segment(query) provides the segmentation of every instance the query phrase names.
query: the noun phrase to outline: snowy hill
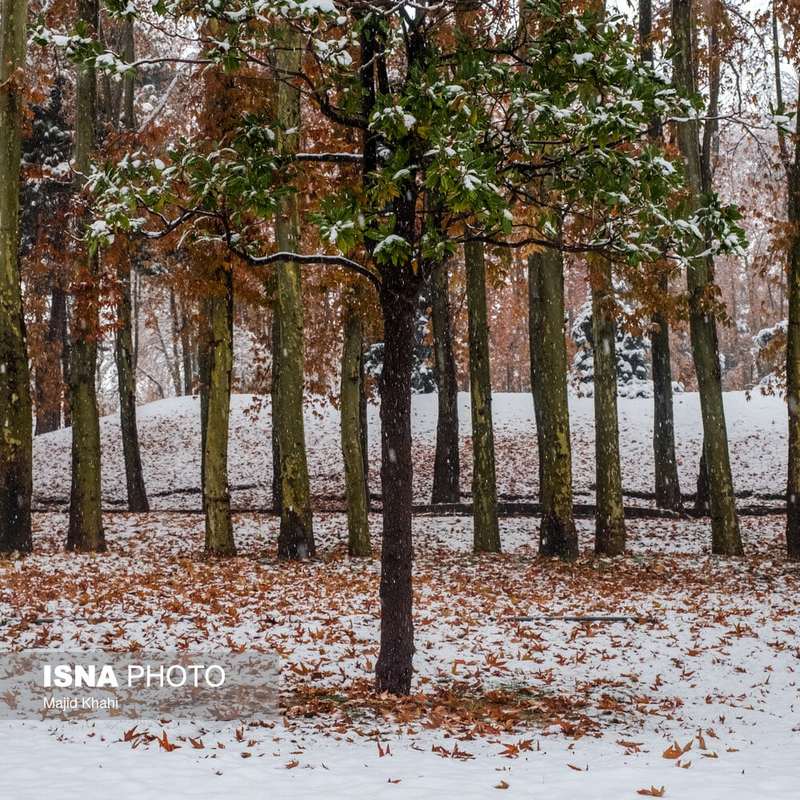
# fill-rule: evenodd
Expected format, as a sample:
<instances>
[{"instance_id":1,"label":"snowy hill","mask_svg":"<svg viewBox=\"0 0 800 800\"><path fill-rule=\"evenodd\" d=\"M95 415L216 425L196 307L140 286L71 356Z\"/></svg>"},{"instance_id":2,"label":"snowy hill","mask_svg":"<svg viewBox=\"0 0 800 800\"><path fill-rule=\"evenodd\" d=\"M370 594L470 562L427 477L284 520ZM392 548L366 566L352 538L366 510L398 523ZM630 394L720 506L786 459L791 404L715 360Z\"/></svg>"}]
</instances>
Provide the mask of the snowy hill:
<instances>
[{"instance_id":1,"label":"snowy hill","mask_svg":"<svg viewBox=\"0 0 800 800\"><path fill-rule=\"evenodd\" d=\"M144 473L154 508L199 508L200 462L200 426L198 397L180 397L151 403L138 409ZM782 489L786 467L786 409L782 399L738 392L724 395L736 492L778 493ZM234 507L271 505L271 420L269 399L237 394L232 399L229 469ZM500 494L535 496L538 472L532 399L529 394L494 394L494 414ZM319 497L343 494L338 411L330 405L306 404L306 436L313 493ZM619 398L623 484L626 490L652 491L652 399ZM69 492L70 433L68 429L37 437L34 446L35 495L38 502L66 502ZM413 421L416 500L421 503L429 499L435 441L437 399L435 394L413 396ZM693 491L702 440L698 396L687 392L675 397L676 442L682 490ZM591 398L570 398L576 494L589 496L594 479L594 412ZM107 504L125 503L125 483L118 415L101 419L103 450L103 493ZM471 471L469 394L459 395L462 448L462 492L469 493ZM378 407L372 406L369 414L372 491L379 491L378 473L380 452Z\"/></svg>"}]
</instances>

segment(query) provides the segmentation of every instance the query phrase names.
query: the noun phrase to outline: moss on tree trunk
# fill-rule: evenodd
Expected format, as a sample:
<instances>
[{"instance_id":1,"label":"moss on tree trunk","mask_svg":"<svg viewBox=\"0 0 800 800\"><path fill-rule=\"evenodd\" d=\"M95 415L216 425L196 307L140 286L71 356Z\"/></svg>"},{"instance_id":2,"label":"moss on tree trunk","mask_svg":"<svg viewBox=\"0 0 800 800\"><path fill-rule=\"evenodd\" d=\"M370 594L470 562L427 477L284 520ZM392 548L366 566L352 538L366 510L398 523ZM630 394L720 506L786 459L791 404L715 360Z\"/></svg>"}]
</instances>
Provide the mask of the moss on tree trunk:
<instances>
[{"instance_id":1,"label":"moss on tree trunk","mask_svg":"<svg viewBox=\"0 0 800 800\"><path fill-rule=\"evenodd\" d=\"M362 324L358 310L348 303L344 316L344 336L342 353L340 402L341 422L341 442L344 466L348 529L348 550L350 555L356 557L369 557L372 553L369 531L367 487L364 472L364 462L361 412L362 382L362 359L363 337Z\"/></svg>"},{"instance_id":2,"label":"moss on tree trunk","mask_svg":"<svg viewBox=\"0 0 800 800\"><path fill-rule=\"evenodd\" d=\"M231 556L236 552L231 519L229 482L227 469L232 365L233 360L233 279L230 264L224 264L216 269L208 301L210 334L206 356L207 392L203 441L202 477L203 500L206 526L205 533L205 551L216 556Z\"/></svg>"},{"instance_id":3,"label":"moss on tree trunk","mask_svg":"<svg viewBox=\"0 0 800 800\"><path fill-rule=\"evenodd\" d=\"M103 551L106 547L101 514L101 448L95 379L97 346L96 339L99 329L99 298L100 265L97 252L87 254L78 266L73 280L69 362L70 405L72 428L72 479L67 549L84 551ZM95 144L96 112L96 76L93 63L79 65L76 84L75 145L74 155L77 189L81 190L89 171L91 154ZM98 0L78 0L78 17L90 32L97 30L98 18Z\"/></svg>"},{"instance_id":4,"label":"moss on tree trunk","mask_svg":"<svg viewBox=\"0 0 800 800\"><path fill-rule=\"evenodd\" d=\"M529 279L533 284L530 291L531 313L539 337L537 345L532 351L532 365L533 379L538 387L535 392L535 402L540 407L536 415L539 437L542 519L540 533L539 553L545 556L557 556L569 561L578 556L578 545L573 513L571 448L567 386L567 358L564 327L563 257L559 250L548 250L530 255L529 264Z\"/></svg>"},{"instance_id":5,"label":"moss on tree trunk","mask_svg":"<svg viewBox=\"0 0 800 800\"><path fill-rule=\"evenodd\" d=\"M625 548L625 528L622 493L619 442L617 398L616 332L612 275L610 262L604 259L597 259L592 277L592 306L594 377L595 456L596 482L595 550L597 554L612 556L623 554Z\"/></svg>"},{"instance_id":6,"label":"moss on tree trunk","mask_svg":"<svg viewBox=\"0 0 800 800\"><path fill-rule=\"evenodd\" d=\"M31 521L32 467L32 410L18 252L19 244L19 183L21 159L21 129L24 104L24 81L26 42L27 3L23 0L2 0L2 16L0 32L0 156L0 366L0 516L0 553L29 552L32 548Z\"/></svg>"}]
</instances>

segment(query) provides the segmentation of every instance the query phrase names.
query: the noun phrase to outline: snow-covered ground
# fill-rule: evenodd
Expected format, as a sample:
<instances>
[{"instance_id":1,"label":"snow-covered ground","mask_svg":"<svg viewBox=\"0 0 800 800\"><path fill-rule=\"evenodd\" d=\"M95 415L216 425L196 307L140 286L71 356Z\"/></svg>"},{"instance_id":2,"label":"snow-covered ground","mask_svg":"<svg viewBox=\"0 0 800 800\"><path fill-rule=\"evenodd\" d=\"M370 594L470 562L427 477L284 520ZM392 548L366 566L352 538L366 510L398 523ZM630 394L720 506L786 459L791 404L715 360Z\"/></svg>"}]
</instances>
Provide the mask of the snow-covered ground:
<instances>
[{"instance_id":1,"label":"snow-covered ground","mask_svg":"<svg viewBox=\"0 0 800 800\"><path fill-rule=\"evenodd\" d=\"M152 497L152 508L200 508L199 495L179 491L199 488L199 399L186 397L151 403L139 409L139 425L146 482L151 495L176 491L180 493ZM738 392L724 395L736 491L775 494L782 490L786 468L786 408L782 399ZM232 400L230 463L229 471L235 508L268 508L271 504L270 402L256 403L250 395L236 395ZM532 400L528 394L495 394L493 404L498 465L498 486L501 494L536 496L538 472ZM319 497L343 495L338 412L329 406L309 404L306 408L306 434L313 493ZM619 406L624 488L636 491L652 491L652 440L653 400L620 398ZM38 437L35 442L35 490L38 500L64 500L69 496L70 431L65 430ZM702 437L697 393L675 395L676 445L683 492L694 491ZM436 426L436 395L415 395L413 403L415 495L418 502L429 502ZM576 496L590 496L594 478L594 423L592 398L570 398ZM102 419L103 453L103 491L107 502L125 502L124 471L118 417L113 416ZM470 421L469 394L459 395L462 448L462 491L468 494L471 480ZM370 447L373 491L379 491L379 422L377 408L370 408Z\"/></svg>"},{"instance_id":2,"label":"snow-covered ground","mask_svg":"<svg viewBox=\"0 0 800 800\"><path fill-rule=\"evenodd\" d=\"M315 525L320 557L313 563L291 564L276 561L277 520L267 514L236 514L237 558L215 563L202 558L202 516L162 511L147 515L107 514L107 555L63 555L66 514L37 513L34 556L0 564L0 651L25 647L92 648L261 647L281 654L281 717L242 727L221 724L204 729L175 722L129 732L133 723L0 722L0 799L171 798L490 798L498 795L552 800L636 798L641 789L684 800L788 800L797 796L800 758L800 570L784 560L781 516L742 518L747 558L726 560L709 556L710 529L704 520L636 520L629 523L630 555L612 562L591 557L592 521L578 521L584 556L573 566L536 558L537 519L506 519L501 522L502 556L473 557L470 519L415 516L415 695L403 702L371 692L379 619L377 559L354 561L346 555L346 521L341 513L317 514ZM785 409L778 399L726 397L737 489L778 492L785 467ZM151 491L193 487L197 479L197 404L187 399L154 404L140 410L146 472ZM495 412L503 490L523 494L536 490L531 402L526 396L496 395ZM235 398L233 484L258 484L236 496L237 505L269 500L269 410L254 419L244 413L250 399ZM650 488L651 402L623 399L621 409L626 488ZM308 410L307 433L316 494L339 491L336 414ZM36 488L39 496L65 496L68 436L59 432L36 440ZM592 401L572 401L577 483L587 492L592 479ZM427 498L426 471L435 425L435 397L414 398L418 499ZM694 472L699 444L696 397L677 397L678 442L687 489ZM114 418L103 421L106 495L120 497L122 469ZM585 624L552 620L513 621L515 615L594 613L643 617L641 623ZM159 498L163 508L197 501L190 495ZM370 521L377 554L381 519L374 514ZM177 749L164 749L155 738L163 732Z\"/></svg>"}]
</instances>

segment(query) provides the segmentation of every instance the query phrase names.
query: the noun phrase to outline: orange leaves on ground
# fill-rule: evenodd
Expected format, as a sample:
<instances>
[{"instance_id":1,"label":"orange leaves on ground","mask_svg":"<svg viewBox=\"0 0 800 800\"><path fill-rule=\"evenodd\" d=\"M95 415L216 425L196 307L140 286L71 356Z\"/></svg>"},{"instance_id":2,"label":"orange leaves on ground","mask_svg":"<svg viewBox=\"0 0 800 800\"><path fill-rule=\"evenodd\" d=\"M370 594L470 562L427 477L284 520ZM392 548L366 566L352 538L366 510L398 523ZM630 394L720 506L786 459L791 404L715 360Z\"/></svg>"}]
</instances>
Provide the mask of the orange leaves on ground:
<instances>
[{"instance_id":1,"label":"orange leaves on ground","mask_svg":"<svg viewBox=\"0 0 800 800\"><path fill-rule=\"evenodd\" d=\"M162 731L162 736L157 738L158 743L160 748L168 752L171 752L175 750L180 748L180 745L169 742L166 731Z\"/></svg>"},{"instance_id":2,"label":"orange leaves on ground","mask_svg":"<svg viewBox=\"0 0 800 800\"><path fill-rule=\"evenodd\" d=\"M677 759L691 749L694 741L693 739L687 742L687 744L682 747L676 741L665 750L662 754L663 757L667 759Z\"/></svg>"},{"instance_id":3,"label":"orange leaves on ground","mask_svg":"<svg viewBox=\"0 0 800 800\"><path fill-rule=\"evenodd\" d=\"M664 797L666 792L665 787L663 786L659 788L652 786L648 789L645 788L637 790L637 794L645 796L658 797Z\"/></svg>"},{"instance_id":4,"label":"orange leaves on ground","mask_svg":"<svg viewBox=\"0 0 800 800\"><path fill-rule=\"evenodd\" d=\"M494 788L504 790L508 789L511 785L504 780L501 780L499 784L495 785Z\"/></svg>"}]
</instances>

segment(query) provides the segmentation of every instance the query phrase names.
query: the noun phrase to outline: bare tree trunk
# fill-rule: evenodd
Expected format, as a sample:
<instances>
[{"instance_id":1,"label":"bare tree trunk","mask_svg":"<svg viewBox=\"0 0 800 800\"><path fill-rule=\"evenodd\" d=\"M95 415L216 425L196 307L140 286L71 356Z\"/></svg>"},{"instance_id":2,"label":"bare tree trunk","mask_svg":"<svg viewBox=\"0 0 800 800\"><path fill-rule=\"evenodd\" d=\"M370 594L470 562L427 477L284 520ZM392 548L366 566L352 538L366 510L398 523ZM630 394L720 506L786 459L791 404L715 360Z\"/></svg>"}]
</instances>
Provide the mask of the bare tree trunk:
<instances>
[{"instance_id":1,"label":"bare tree trunk","mask_svg":"<svg viewBox=\"0 0 800 800\"><path fill-rule=\"evenodd\" d=\"M193 395L194 375L192 360L193 347L191 333L191 324L190 317L187 313L185 302L182 301L180 311L180 339L184 384L184 395L189 396Z\"/></svg>"},{"instance_id":2,"label":"bare tree trunk","mask_svg":"<svg viewBox=\"0 0 800 800\"><path fill-rule=\"evenodd\" d=\"M67 323L66 295L61 287L54 284L51 290L50 315L45 342L45 352L41 354L35 367L35 379L36 415L35 436L57 430L61 427L62 409L62 395L64 391L64 379L62 359L62 351Z\"/></svg>"},{"instance_id":3,"label":"bare tree trunk","mask_svg":"<svg viewBox=\"0 0 800 800\"><path fill-rule=\"evenodd\" d=\"M413 471L411 455L411 380L417 295L404 274L410 267L391 278L387 272L381 298L384 326L384 360L381 378L381 430L382 448L381 479L383 499L383 523L380 590L381 610L380 652L376 666L376 690L402 695L410 693L414 647L412 608L412 481Z\"/></svg>"},{"instance_id":4,"label":"bare tree trunk","mask_svg":"<svg viewBox=\"0 0 800 800\"><path fill-rule=\"evenodd\" d=\"M450 313L448 267L446 263L433 270L431 281L432 321L438 404L436 444L432 496L432 503L456 503L460 501L460 469L459 444L458 392Z\"/></svg>"},{"instance_id":5,"label":"bare tree trunk","mask_svg":"<svg viewBox=\"0 0 800 800\"><path fill-rule=\"evenodd\" d=\"M722 394L716 323L709 306L713 282L713 263L711 258L702 256L703 243L699 243L687 269L687 283L689 294L690 332L704 428L704 449L709 480L712 529L712 552L725 555L741 555L743 551L733 488ZM691 0L672 0L672 14L674 81L679 90L692 95L695 90L695 61L692 44L693 27ZM694 212L700 207L703 190L703 166L700 152L697 119L688 119L677 123L679 147L685 163L688 190L687 211Z\"/></svg>"},{"instance_id":6,"label":"bare tree trunk","mask_svg":"<svg viewBox=\"0 0 800 800\"><path fill-rule=\"evenodd\" d=\"M72 428L72 479L67 550L102 551L106 549L101 512L101 447L95 379L97 341L99 318L98 299L100 268L98 256L96 252L86 254L86 261L79 269L73 292L69 373ZM96 111L96 75L94 65L86 62L78 67L76 86L75 166L77 189L82 189L89 171L91 153L95 145ZM98 0L78 0L78 17L90 34L98 29Z\"/></svg>"},{"instance_id":7,"label":"bare tree trunk","mask_svg":"<svg viewBox=\"0 0 800 800\"><path fill-rule=\"evenodd\" d=\"M209 299L210 311L210 338L207 356L207 372L208 382L203 440L202 483L206 526L205 535L205 551L216 556L235 556L236 550L231 521L230 494L227 471L231 385L233 358L232 338L233 332L233 275L229 264L224 264L216 270L213 290Z\"/></svg>"},{"instance_id":8,"label":"bare tree trunk","mask_svg":"<svg viewBox=\"0 0 800 800\"><path fill-rule=\"evenodd\" d=\"M281 523L278 544L278 557L288 559L312 558L315 554L315 547L303 418L304 375L302 290L300 265L294 262L282 262L277 267L277 296L280 312L280 340L278 380L279 402L279 444L281 467ZM283 79L279 84L277 117L281 133L281 150L290 153L297 150L301 120L300 89ZM299 205L295 194L284 197L276 224L278 246L283 251L296 252L299 239ZM278 71L292 75L300 72L302 53L299 35L287 26L284 48L277 55Z\"/></svg>"},{"instance_id":9,"label":"bare tree trunk","mask_svg":"<svg viewBox=\"0 0 800 800\"><path fill-rule=\"evenodd\" d=\"M486 306L484 246L479 242L467 242L464 246L465 263L467 276L470 384L472 423L473 465L472 492L474 529L473 544L475 552L500 552L501 548L497 510L496 474L492 415L487 310Z\"/></svg>"},{"instance_id":10,"label":"bare tree trunk","mask_svg":"<svg viewBox=\"0 0 800 800\"><path fill-rule=\"evenodd\" d=\"M363 331L358 309L350 302L344 312L344 335L342 355L340 403L341 421L341 441L344 466L348 527L348 550L350 555L356 557L368 557L372 554L368 520L369 502L364 472L363 436L361 428L362 368Z\"/></svg>"},{"instance_id":11,"label":"bare tree trunk","mask_svg":"<svg viewBox=\"0 0 800 800\"><path fill-rule=\"evenodd\" d=\"M125 466L128 509L134 512L148 512L149 507L142 467L136 413L136 378L132 326L131 264L122 256L118 265L119 300L117 307L117 327L115 345L115 359L117 369L123 451ZM130 132L135 131L134 102L134 76L131 72L123 77L122 106L124 127ZM123 32L123 56L129 64L135 59L133 20L125 20ZM129 243L125 255L135 252Z\"/></svg>"},{"instance_id":12,"label":"bare tree trunk","mask_svg":"<svg viewBox=\"0 0 800 800\"><path fill-rule=\"evenodd\" d=\"M19 258L19 187L21 163L21 137L24 106L24 83L27 43L27 0L3 0L0 4L0 131L0 365L0 416L4 432L0 439L0 553L20 552L25 553L32 551L31 514L32 476L32 409Z\"/></svg>"},{"instance_id":13,"label":"bare tree trunk","mask_svg":"<svg viewBox=\"0 0 800 800\"><path fill-rule=\"evenodd\" d=\"M271 442L273 471L272 476L272 498L274 513L282 514L281 487L282 483L281 472L280 442L279 427L281 423L279 386L280 382L281 340L280 309L277 297L277 281L275 281L274 297L272 311L271 340L272 352L271 375Z\"/></svg>"},{"instance_id":14,"label":"bare tree trunk","mask_svg":"<svg viewBox=\"0 0 800 800\"><path fill-rule=\"evenodd\" d=\"M120 419L125 467L128 507L131 512L149 512L149 506L143 474L136 416L136 376L133 361L133 352L131 314L131 264L121 257L118 266L119 299L117 307L118 327L116 333L115 349L120 407Z\"/></svg>"},{"instance_id":15,"label":"bare tree trunk","mask_svg":"<svg viewBox=\"0 0 800 800\"><path fill-rule=\"evenodd\" d=\"M183 391L183 382L181 378L181 360L178 346L180 331L180 324L178 316L176 297L173 288L170 287L169 292L170 326L170 339L171 353L172 357L169 361L173 384L176 396L181 396Z\"/></svg>"},{"instance_id":16,"label":"bare tree trunk","mask_svg":"<svg viewBox=\"0 0 800 800\"><path fill-rule=\"evenodd\" d=\"M616 334L612 273L610 262L604 259L596 259L596 273L592 277L592 290L594 381L596 495L596 521L595 550L598 555L616 556L624 553L626 537L622 493L618 421L617 395Z\"/></svg>"},{"instance_id":17,"label":"bare tree trunk","mask_svg":"<svg viewBox=\"0 0 800 800\"><path fill-rule=\"evenodd\" d=\"M564 289L563 256L559 250L546 250L532 255L529 260L529 275L533 280L531 314L540 331L539 348L533 348L536 352L533 376L539 388L535 390L535 401L538 406L537 421L539 428L540 476L540 500L542 507L539 553L544 556L558 556L568 561L578 557L578 544L573 511L571 448L567 386L567 357L564 333Z\"/></svg>"},{"instance_id":18,"label":"bare tree trunk","mask_svg":"<svg viewBox=\"0 0 800 800\"><path fill-rule=\"evenodd\" d=\"M654 433L653 437L655 498L657 507L678 510L682 506L675 451L674 420L672 376L669 345L669 323L666 315L659 311L652 315L651 343L654 410ZM643 62L653 65L652 29L652 0L639 0L639 26L640 46ZM654 141L662 140L661 120L656 116L651 122L649 138ZM666 298L669 293L669 280L667 274L662 270L657 279L660 293Z\"/></svg>"}]
</instances>

